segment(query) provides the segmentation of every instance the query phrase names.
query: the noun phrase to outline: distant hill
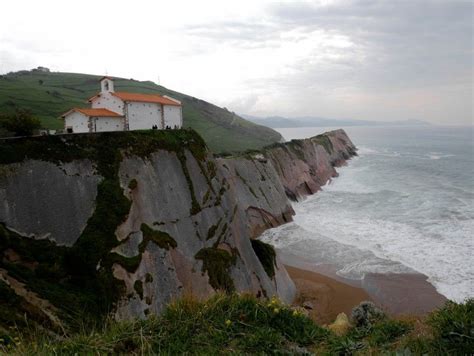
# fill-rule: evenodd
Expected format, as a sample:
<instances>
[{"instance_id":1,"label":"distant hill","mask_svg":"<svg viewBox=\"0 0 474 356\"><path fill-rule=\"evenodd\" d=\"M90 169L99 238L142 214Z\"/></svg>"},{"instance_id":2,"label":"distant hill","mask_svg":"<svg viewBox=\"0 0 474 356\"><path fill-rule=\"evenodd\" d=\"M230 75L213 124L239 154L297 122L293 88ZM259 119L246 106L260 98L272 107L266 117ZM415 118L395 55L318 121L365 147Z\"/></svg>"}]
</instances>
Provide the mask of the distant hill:
<instances>
[{"instance_id":1,"label":"distant hill","mask_svg":"<svg viewBox=\"0 0 474 356\"><path fill-rule=\"evenodd\" d=\"M15 72L0 76L0 113L12 113L17 107L31 110L34 115L40 118L45 128L56 129L62 128L62 121L58 119L60 115L73 107L90 107L86 100L98 92L100 76L74 73L48 72L37 70ZM269 128L250 122L227 110L197 98L173 91L149 81L139 81L131 79L115 78L115 89L122 91L146 93L155 93L171 96L183 102L184 126L193 128L202 135L208 145L214 152L235 151L254 149L280 141L282 137L279 133Z\"/></svg>"},{"instance_id":2,"label":"distant hill","mask_svg":"<svg viewBox=\"0 0 474 356\"><path fill-rule=\"evenodd\" d=\"M385 122L364 120L344 119L331 119L316 117L305 117L289 118L277 116L265 117L260 117L248 115L243 115L241 116L257 124L275 128L307 127L332 127L355 126L410 126L431 125L430 123L419 120L405 120Z\"/></svg>"}]
</instances>

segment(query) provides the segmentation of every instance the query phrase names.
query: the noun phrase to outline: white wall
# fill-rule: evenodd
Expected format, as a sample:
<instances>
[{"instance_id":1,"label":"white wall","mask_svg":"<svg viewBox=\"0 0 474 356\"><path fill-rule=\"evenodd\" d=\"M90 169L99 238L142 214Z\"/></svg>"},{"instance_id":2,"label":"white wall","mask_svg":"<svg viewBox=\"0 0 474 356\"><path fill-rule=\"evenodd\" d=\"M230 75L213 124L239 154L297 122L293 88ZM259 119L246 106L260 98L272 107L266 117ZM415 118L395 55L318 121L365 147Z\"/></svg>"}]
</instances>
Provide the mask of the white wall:
<instances>
[{"instance_id":1,"label":"white wall","mask_svg":"<svg viewBox=\"0 0 474 356\"><path fill-rule=\"evenodd\" d=\"M97 117L99 118L95 118L95 122L94 129L95 127L95 132L118 131L123 131L124 129L124 118L108 117Z\"/></svg>"},{"instance_id":2,"label":"white wall","mask_svg":"<svg viewBox=\"0 0 474 356\"><path fill-rule=\"evenodd\" d=\"M162 128L161 121L161 105L153 103L131 102L127 102L127 112L129 124L129 130L151 129L155 124L159 129Z\"/></svg>"},{"instance_id":3,"label":"white wall","mask_svg":"<svg viewBox=\"0 0 474 356\"><path fill-rule=\"evenodd\" d=\"M106 92L100 94L100 96L94 98L91 102L91 108L105 108L109 110L117 113L124 116L124 102L117 97L112 95L111 93Z\"/></svg>"},{"instance_id":4,"label":"white wall","mask_svg":"<svg viewBox=\"0 0 474 356\"><path fill-rule=\"evenodd\" d=\"M88 117L85 115L79 112L73 112L69 114L64 118L64 128L67 133L67 129L71 127L73 129L73 133L80 133L89 132L88 121Z\"/></svg>"},{"instance_id":5,"label":"white wall","mask_svg":"<svg viewBox=\"0 0 474 356\"><path fill-rule=\"evenodd\" d=\"M158 129L163 129L161 122L161 105L156 103L130 102L125 103L120 99L106 92L91 100L91 108L104 108L123 115L127 114L129 125L129 130L150 129L155 125L157 125ZM182 116L182 108L178 106L164 105L164 110L165 126L176 127L181 128L183 123Z\"/></svg>"},{"instance_id":6,"label":"white wall","mask_svg":"<svg viewBox=\"0 0 474 356\"><path fill-rule=\"evenodd\" d=\"M113 92L114 90L114 84L113 80L107 79L109 78L105 78L100 81L101 88L101 92ZM108 87L108 88L105 87L109 86Z\"/></svg>"},{"instance_id":7,"label":"white wall","mask_svg":"<svg viewBox=\"0 0 474 356\"><path fill-rule=\"evenodd\" d=\"M164 105L165 128L167 125L173 129L174 129L176 125L178 129L182 127L182 108L179 106Z\"/></svg>"}]
</instances>

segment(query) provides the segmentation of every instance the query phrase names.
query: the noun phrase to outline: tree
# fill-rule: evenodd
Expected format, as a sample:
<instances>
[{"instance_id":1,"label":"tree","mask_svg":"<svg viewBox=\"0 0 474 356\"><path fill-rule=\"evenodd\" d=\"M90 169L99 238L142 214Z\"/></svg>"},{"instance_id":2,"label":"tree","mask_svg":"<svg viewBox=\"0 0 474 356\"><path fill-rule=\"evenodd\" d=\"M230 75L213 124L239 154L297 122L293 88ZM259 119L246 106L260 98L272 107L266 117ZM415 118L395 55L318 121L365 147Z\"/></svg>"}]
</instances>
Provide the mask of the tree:
<instances>
[{"instance_id":1,"label":"tree","mask_svg":"<svg viewBox=\"0 0 474 356\"><path fill-rule=\"evenodd\" d=\"M31 112L26 110L17 110L14 114L8 115L4 115L0 117L0 125L6 130L10 132L14 133L15 136L29 136L33 135L34 130L41 128L41 124L40 120L32 116Z\"/></svg>"}]
</instances>

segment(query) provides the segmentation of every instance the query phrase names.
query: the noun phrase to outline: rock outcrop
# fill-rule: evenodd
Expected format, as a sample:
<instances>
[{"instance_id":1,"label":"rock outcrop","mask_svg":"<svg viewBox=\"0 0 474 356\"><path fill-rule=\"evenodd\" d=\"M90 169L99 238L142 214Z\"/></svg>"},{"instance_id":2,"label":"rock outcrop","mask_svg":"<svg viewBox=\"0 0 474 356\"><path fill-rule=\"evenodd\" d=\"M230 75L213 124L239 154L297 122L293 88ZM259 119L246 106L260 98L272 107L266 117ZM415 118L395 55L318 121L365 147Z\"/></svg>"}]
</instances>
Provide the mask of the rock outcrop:
<instances>
[{"instance_id":1,"label":"rock outcrop","mask_svg":"<svg viewBox=\"0 0 474 356\"><path fill-rule=\"evenodd\" d=\"M245 292L264 297L277 296L288 303L294 298L295 288L285 269L271 248L254 244L251 239L257 237L264 230L291 221L294 212L288 199L300 199L319 190L328 180L337 175L334 168L355 154L355 148L342 129L305 140L299 140L266 148L259 153L227 158L214 158L194 131L177 131L112 133L93 135L77 135L11 140L0 143L0 273L8 273L8 278L20 281L25 288L63 312L75 308L88 311L93 315L107 314L112 311L116 318L144 317L151 313L159 313L167 303L186 294L204 299L219 290Z\"/></svg>"},{"instance_id":2,"label":"rock outcrop","mask_svg":"<svg viewBox=\"0 0 474 356\"><path fill-rule=\"evenodd\" d=\"M270 160L275 168L289 198L293 200L299 200L318 191L332 178L338 176L334 167L343 165L345 161L356 154L356 149L344 130L336 130L327 133L303 140L295 140L282 144L277 144L265 150L266 156Z\"/></svg>"}]
</instances>

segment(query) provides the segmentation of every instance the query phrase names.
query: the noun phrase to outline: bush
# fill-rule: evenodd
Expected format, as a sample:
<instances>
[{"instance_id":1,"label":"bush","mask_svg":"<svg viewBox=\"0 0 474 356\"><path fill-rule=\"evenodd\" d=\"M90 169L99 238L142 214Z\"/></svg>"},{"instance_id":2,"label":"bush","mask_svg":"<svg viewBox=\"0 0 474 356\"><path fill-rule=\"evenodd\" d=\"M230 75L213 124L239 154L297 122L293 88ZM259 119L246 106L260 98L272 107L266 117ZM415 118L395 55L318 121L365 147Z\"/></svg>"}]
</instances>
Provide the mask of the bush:
<instances>
[{"instance_id":1,"label":"bush","mask_svg":"<svg viewBox=\"0 0 474 356\"><path fill-rule=\"evenodd\" d=\"M33 135L34 130L41 128L41 124L40 120L32 116L30 112L26 110L17 110L14 114L10 115L5 115L0 118L0 125L8 131L13 132L17 136L29 136Z\"/></svg>"},{"instance_id":2,"label":"bush","mask_svg":"<svg viewBox=\"0 0 474 356\"><path fill-rule=\"evenodd\" d=\"M370 344L379 346L392 342L401 336L406 334L411 329L411 325L406 322L398 320L388 319L377 323L373 325L368 339Z\"/></svg>"},{"instance_id":3,"label":"bush","mask_svg":"<svg viewBox=\"0 0 474 356\"><path fill-rule=\"evenodd\" d=\"M449 354L470 355L474 350L474 299L468 299L465 303L459 304L449 301L439 310L431 314L428 320L428 324L433 328L434 341L440 349Z\"/></svg>"},{"instance_id":4,"label":"bush","mask_svg":"<svg viewBox=\"0 0 474 356\"><path fill-rule=\"evenodd\" d=\"M357 307L353 308L351 315L352 320L357 327L368 327L372 326L372 324L385 318L385 314L382 310L375 306L375 304L369 301L365 301L360 303Z\"/></svg>"},{"instance_id":5,"label":"bush","mask_svg":"<svg viewBox=\"0 0 474 356\"><path fill-rule=\"evenodd\" d=\"M334 337L329 340L329 347L328 354L333 355L352 355L358 351L363 349L367 346L363 342L356 340L344 336L342 337Z\"/></svg>"}]
</instances>

